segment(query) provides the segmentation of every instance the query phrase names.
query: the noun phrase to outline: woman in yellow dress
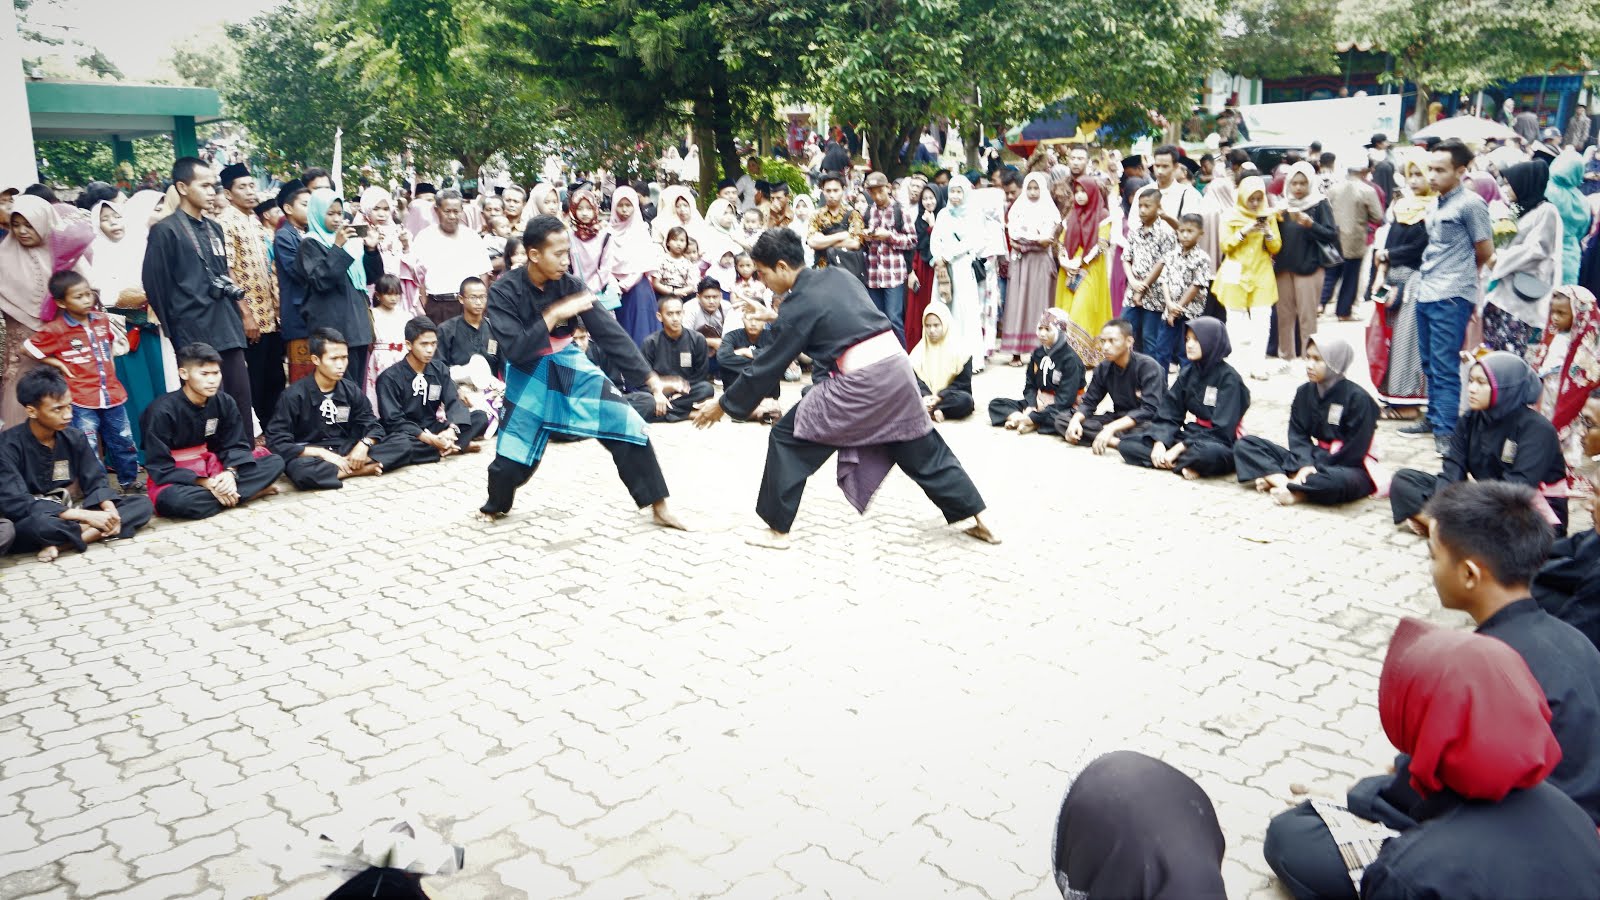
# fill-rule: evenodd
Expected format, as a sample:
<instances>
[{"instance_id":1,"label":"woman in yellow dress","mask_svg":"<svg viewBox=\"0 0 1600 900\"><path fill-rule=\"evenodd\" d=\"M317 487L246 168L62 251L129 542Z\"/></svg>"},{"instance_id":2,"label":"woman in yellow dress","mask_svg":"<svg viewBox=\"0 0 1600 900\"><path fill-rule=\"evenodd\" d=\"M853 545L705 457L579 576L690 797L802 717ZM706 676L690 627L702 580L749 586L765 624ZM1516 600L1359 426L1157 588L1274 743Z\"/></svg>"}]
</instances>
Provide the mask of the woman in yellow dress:
<instances>
[{"instance_id":1,"label":"woman in yellow dress","mask_svg":"<svg viewBox=\"0 0 1600 900\"><path fill-rule=\"evenodd\" d=\"M1073 202L1064 222L1056 299L1056 307L1065 310L1071 319L1090 336L1097 335L1106 322L1112 318L1112 309L1108 260L1112 222L1107 211L1105 193L1092 178L1080 178L1073 188Z\"/></svg>"},{"instance_id":2,"label":"woman in yellow dress","mask_svg":"<svg viewBox=\"0 0 1600 900\"><path fill-rule=\"evenodd\" d=\"M1274 306L1278 298L1273 258L1281 249L1282 243L1276 219L1267 203L1265 182L1258 176L1249 176L1241 181L1235 196L1235 207L1223 220L1220 247L1223 257L1215 277L1213 290L1219 302L1229 310Z\"/></svg>"}]
</instances>

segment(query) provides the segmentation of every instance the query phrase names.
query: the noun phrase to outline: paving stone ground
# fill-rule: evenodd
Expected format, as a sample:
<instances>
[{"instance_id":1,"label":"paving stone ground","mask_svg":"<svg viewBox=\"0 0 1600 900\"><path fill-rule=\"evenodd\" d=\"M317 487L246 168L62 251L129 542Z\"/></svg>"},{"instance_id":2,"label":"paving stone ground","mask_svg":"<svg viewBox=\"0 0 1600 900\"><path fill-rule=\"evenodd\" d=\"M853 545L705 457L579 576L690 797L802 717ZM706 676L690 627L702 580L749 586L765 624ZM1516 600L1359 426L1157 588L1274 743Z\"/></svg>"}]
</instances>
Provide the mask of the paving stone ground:
<instances>
[{"instance_id":1,"label":"paving stone ground","mask_svg":"<svg viewBox=\"0 0 1600 900\"><path fill-rule=\"evenodd\" d=\"M1229 480L1192 485L1040 436L1017 437L976 420L941 427L985 495L1005 544L985 547L950 530L912 483L896 472L864 518L833 488L831 464L811 482L789 553L746 547L767 432L755 424L653 427L677 510L699 530L687 536L656 529L630 505L606 454L592 444L556 446L508 520L485 529L468 521L481 498L487 454L356 482L335 493L280 496L202 524L158 523L136 539L44 565L16 558L0 566L0 898L319 898L338 881L286 846L307 834L407 814L468 847L464 872L426 882L434 897L1049 898L1053 819L1069 774L1091 753L1131 746L1191 772L1214 800L1228 839L1225 875L1233 898L1279 896L1260 855L1262 831L1297 782L1335 794L1391 757L1375 712L1376 679L1388 634L1401 614L1465 624L1436 608L1419 541L1392 528L1383 500L1339 510L1281 509ZM1250 430L1281 438L1298 373L1251 384ZM1020 392L1021 371L998 366L976 378L979 401ZM1233 324L1240 368L1257 364L1265 317ZM1436 461L1382 425L1386 462ZM1361 344L1355 325L1322 325Z\"/></svg>"}]
</instances>

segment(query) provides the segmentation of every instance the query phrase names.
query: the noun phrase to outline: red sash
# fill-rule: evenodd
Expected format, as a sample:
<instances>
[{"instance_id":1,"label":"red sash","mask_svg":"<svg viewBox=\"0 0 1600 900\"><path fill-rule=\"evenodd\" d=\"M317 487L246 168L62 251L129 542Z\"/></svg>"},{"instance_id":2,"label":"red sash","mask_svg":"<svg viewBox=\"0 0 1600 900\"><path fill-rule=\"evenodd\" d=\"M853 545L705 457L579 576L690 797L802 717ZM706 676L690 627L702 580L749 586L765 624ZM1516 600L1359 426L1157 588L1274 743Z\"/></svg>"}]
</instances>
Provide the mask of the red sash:
<instances>
[{"instance_id":1,"label":"red sash","mask_svg":"<svg viewBox=\"0 0 1600 900\"><path fill-rule=\"evenodd\" d=\"M198 477L207 478L220 474L225 468L217 457L204 445L197 445L192 447L173 450L172 455L176 467L194 472ZM147 493L153 504L161 492L172 484L158 484L154 478L147 480Z\"/></svg>"}]
</instances>

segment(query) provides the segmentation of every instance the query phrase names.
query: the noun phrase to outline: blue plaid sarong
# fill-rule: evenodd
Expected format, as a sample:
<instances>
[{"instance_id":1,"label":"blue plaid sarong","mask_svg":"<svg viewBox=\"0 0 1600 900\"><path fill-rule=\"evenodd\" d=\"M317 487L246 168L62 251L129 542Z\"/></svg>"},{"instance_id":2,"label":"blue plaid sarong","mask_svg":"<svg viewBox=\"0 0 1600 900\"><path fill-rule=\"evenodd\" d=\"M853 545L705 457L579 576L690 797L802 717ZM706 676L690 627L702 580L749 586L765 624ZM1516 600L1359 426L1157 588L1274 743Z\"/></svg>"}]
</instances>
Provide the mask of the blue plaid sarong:
<instances>
[{"instance_id":1,"label":"blue plaid sarong","mask_svg":"<svg viewBox=\"0 0 1600 900\"><path fill-rule=\"evenodd\" d=\"M610 439L640 445L647 443L644 420L575 343L570 343L558 351L542 358L530 373L508 363L505 368L506 402L512 406L498 433L497 454L530 466L542 458L551 434L559 433L578 438Z\"/></svg>"}]
</instances>

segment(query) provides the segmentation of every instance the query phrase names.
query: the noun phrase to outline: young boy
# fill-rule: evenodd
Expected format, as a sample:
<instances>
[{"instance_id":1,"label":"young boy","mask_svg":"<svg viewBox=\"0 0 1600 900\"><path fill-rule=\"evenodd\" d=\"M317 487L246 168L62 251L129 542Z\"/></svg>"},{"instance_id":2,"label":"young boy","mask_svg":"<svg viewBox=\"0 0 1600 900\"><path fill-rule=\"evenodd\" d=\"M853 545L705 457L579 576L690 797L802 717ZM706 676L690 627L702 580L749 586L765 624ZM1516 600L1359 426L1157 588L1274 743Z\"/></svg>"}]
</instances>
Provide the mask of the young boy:
<instances>
[{"instance_id":1,"label":"young boy","mask_svg":"<svg viewBox=\"0 0 1600 900\"><path fill-rule=\"evenodd\" d=\"M1171 227L1161 219L1161 191L1150 185L1137 193L1138 225L1129 229L1123 263L1128 285L1124 316L1135 329L1136 350L1151 357L1165 370L1173 360L1177 343L1178 329L1163 319L1167 310L1167 300L1159 281L1167 259L1178 243Z\"/></svg>"},{"instance_id":2,"label":"young boy","mask_svg":"<svg viewBox=\"0 0 1600 900\"><path fill-rule=\"evenodd\" d=\"M380 421L386 433L407 436L408 463L431 463L460 452L476 452L481 448L475 443L487 429L488 421L485 412L469 409L460 401L456 387L448 369L436 356L439 329L424 315L412 319L405 328L407 356L381 373L376 384ZM440 409L444 411L444 421L440 420Z\"/></svg>"},{"instance_id":3,"label":"young boy","mask_svg":"<svg viewBox=\"0 0 1600 900\"><path fill-rule=\"evenodd\" d=\"M712 277L701 278L696 288L696 302L685 309L684 318L684 328L699 334L705 339L709 353L714 357L718 357L724 333L734 330L738 323L731 304L726 300L720 284Z\"/></svg>"},{"instance_id":4,"label":"young boy","mask_svg":"<svg viewBox=\"0 0 1600 900\"><path fill-rule=\"evenodd\" d=\"M641 347L641 354L661 381L668 402L663 402L651 394L641 392L628 395L629 401L647 422L677 422L687 420L696 405L712 397L715 391L710 381L707 342L704 337L683 327L683 302L677 298L668 296L658 301L658 317L663 329L647 337Z\"/></svg>"},{"instance_id":5,"label":"young boy","mask_svg":"<svg viewBox=\"0 0 1600 900\"><path fill-rule=\"evenodd\" d=\"M269 449L286 460L287 477L300 490L338 489L346 478L383 474L405 465L410 453L404 436L387 437L364 393L343 377L349 361L348 347L341 332L321 327L312 333L308 345L315 367L312 377L296 382L285 391L265 432Z\"/></svg>"},{"instance_id":6,"label":"young boy","mask_svg":"<svg viewBox=\"0 0 1600 900\"><path fill-rule=\"evenodd\" d=\"M65 547L83 551L89 543L132 537L154 514L149 499L136 495L117 498L107 484L103 466L83 432L71 426L75 413L68 382L53 368L33 369L17 381L17 399L25 409L29 419L0 433L0 524L11 519L16 551L36 551L41 561L53 561ZM0 526L0 545L11 543L10 528Z\"/></svg>"},{"instance_id":7,"label":"young boy","mask_svg":"<svg viewBox=\"0 0 1600 900\"><path fill-rule=\"evenodd\" d=\"M1122 319L1112 319L1102 329L1098 340L1104 359L1097 366L1087 389L1069 415L1064 413L1057 416L1056 429L1068 443L1076 445L1086 439L1091 440L1091 449L1097 456L1118 447L1123 433L1149 424L1154 418L1165 395L1167 371L1150 357L1134 350L1134 332L1130 323ZM1098 412L1102 401L1109 396L1113 407L1107 413Z\"/></svg>"},{"instance_id":8,"label":"young boy","mask_svg":"<svg viewBox=\"0 0 1600 900\"><path fill-rule=\"evenodd\" d=\"M62 314L46 324L22 345L26 352L64 374L71 391L73 427L82 432L89 445L96 453L103 442L106 458L117 475L119 488L123 494L137 494L138 457L126 408L127 394L116 373L114 360L116 339L108 317L97 309L98 300L85 276L71 270L53 274L47 285Z\"/></svg>"},{"instance_id":9,"label":"young boy","mask_svg":"<svg viewBox=\"0 0 1600 900\"><path fill-rule=\"evenodd\" d=\"M1071 412L1078 403L1079 392L1084 388L1086 372L1083 362L1070 342L1065 329L1071 321L1062 310L1051 309L1045 311L1037 326L1039 345L1032 353L1026 367L1022 400L995 398L989 404L990 424L1025 434L1037 431L1046 434L1057 434L1057 418L1071 422Z\"/></svg>"},{"instance_id":10,"label":"young boy","mask_svg":"<svg viewBox=\"0 0 1600 900\"><path fill-rule=\"evenodd\" d=\"M501 376L501 363L497 341L491 336L485 315L488 299L488 287L482 279L470 276L461 283L458 294L462 307L462 314L447 320L438 326L438 356L445 365L449 366L459 384L464 373L456 373L456 368L468 366L474 356L481 356L487 364L489 374L497 378Z\"/></svg>"},{"instance_id":11,"label":"young boy","mask_svg":"<svg viewBox=\"0 0 1600 900\"><path fill-rule=\"evenodd\" d=\"M1159 282L1166 301L1166 309L1162 319L1166 325L1176 328L1180 317L1187 322L1204 314L1210 285L1213 274L1210 256L1197 244L1204 234L1204 220L1199 214L1186 213L1178 219L1177 241L1164 262ZM1187 365L1186 356L1181 364Z\"/></svg>"},{"instance_id":12,"label":"young boy","mask_svg":"<svg viewBox=\"0 0 1600 900\"><path fill-rule=\"evenodd\" d=\"M242 415L232 396L221 392L221 356L209 344L195 342L178 349L180 389L157 398L145 411L141 420L148 477L147 490L159 516L202 520L256 498L278 493L273 483L284 471L284 459L265 451L253 452Z\"/></svg>"}]
</instances>

